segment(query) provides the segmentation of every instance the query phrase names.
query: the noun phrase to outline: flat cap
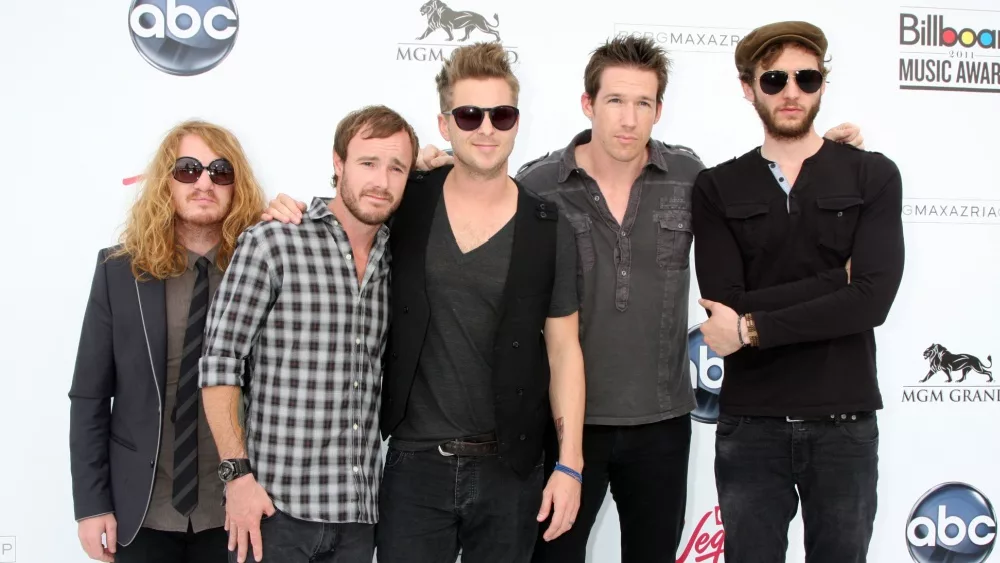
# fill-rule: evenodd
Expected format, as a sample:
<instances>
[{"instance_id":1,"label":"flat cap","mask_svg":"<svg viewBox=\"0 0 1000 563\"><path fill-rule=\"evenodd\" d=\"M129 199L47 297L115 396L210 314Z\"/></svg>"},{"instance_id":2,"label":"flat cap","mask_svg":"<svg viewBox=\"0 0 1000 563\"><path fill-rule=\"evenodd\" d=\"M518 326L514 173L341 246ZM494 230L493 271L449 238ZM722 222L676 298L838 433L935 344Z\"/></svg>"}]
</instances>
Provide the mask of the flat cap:
<instances>
[{"instance_id":1,"label":"flat cap","mask_svg":"<svg viewBox=\"0 0 1000 563\"><path fill-rule=\"evenodd\" d=\"M816 26L807 22L799 21L787 21L768 24L753 30L740 40L735 50L735 61L738 69L751 65L764 51L768 47L776 42L787 41L793 41L798 42L818 52L821 58L825 58L828 42L822 30Z\"/></svg>"}]
</instances>

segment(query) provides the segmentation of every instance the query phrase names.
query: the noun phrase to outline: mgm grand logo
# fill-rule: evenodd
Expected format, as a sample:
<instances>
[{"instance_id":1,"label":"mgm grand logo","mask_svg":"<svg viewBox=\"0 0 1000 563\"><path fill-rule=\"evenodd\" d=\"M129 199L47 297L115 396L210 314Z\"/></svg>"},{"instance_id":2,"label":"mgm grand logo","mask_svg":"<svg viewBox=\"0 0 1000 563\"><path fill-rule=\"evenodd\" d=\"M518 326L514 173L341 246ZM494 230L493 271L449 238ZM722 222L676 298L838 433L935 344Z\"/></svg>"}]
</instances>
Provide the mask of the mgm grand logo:
<instances>
[{"instance_id":1,"label":"mgm grand logo","mask_svg":"<svg viewBox=\"0 0 1000 563\"><path fill-rule=\"evenodd\" d=\"M918 382L922 385L905 387L903 393L903 403L1000 403L1000 387L993 385L995 381L991 371L993 358L989 354L984 362L972 354L951 352L943 345L935 343L926 348L923 354L923 359L928 362L928 370Z\"/></svg>"},{"instance_id":2,"label":"mgm grand logo","mask_svg":"<svg viewBox=\"0 0 1000 563\"><path fill-rule=\"evenodd\" d=\"M477 12L454 10L441 0L427 0L420 8L419 12L425 21L425 29L415 40L421 43L398 43L396 60L403 61L430 62L443 62L459 44L451 42L490 41L501 42L499 27L500 23L498 14L494 13L491 21ZM519 59L516 47L504 46L511 63L517 63ZM439 38L448 43L434 43L427 41Z\"/></svg>"}]
</instances>

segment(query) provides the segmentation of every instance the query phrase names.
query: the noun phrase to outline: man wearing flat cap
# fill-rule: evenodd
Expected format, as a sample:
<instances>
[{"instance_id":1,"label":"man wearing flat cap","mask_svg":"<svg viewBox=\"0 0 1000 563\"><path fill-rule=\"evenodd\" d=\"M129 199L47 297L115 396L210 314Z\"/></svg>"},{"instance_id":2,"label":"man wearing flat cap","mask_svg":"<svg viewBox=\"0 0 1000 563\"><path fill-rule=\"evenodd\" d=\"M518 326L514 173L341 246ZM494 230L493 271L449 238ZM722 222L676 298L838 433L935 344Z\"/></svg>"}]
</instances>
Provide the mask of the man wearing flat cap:
<instances>
[{"instance_id":1,"label":"man wearing flat cap","mask_svg":"<svg viewBox=\"0 0 1000 563\"><path fill-rule=\"evenodd\" d=\"M883 407L876 375L874 328L885 322L900 284L904 263L901 175L895 164L885 156L821 138L812 127L826 86L826 38L820 29L806 22L784 22L762 26L749 34L737 45L735 60L746 99L754 104L766 132L762 145L733 160L701 172L692 192L696 274L709 320L700 327L708 345L726 359L717 430L715 470L721 514L726 533L725 555L728 563L772 563L785 561L788 528L801 500L807 563L860 563L866 561L876 510L878 429L875 412Z\"/></svg>"}]
</instances>

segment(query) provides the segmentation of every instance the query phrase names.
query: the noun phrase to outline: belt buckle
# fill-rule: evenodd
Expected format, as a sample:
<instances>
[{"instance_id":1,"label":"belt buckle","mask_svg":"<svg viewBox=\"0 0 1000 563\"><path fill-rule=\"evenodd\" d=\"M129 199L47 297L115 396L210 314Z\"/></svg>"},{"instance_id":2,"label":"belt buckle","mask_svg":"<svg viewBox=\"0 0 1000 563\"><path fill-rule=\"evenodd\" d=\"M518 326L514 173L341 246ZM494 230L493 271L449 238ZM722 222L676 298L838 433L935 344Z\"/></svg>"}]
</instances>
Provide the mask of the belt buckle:
<instances>
[{"instance_id":1,"label":"belt buckle","mask_svg":"<svg viewBox=\"0 0 1000 563\"><path fill-rule=\"evenodd\" d=\"M455 455L455 454L444 452L441 445L440 444L437 448L439 452L442 456L451 457Z\"/></svg>"}]
</instances>

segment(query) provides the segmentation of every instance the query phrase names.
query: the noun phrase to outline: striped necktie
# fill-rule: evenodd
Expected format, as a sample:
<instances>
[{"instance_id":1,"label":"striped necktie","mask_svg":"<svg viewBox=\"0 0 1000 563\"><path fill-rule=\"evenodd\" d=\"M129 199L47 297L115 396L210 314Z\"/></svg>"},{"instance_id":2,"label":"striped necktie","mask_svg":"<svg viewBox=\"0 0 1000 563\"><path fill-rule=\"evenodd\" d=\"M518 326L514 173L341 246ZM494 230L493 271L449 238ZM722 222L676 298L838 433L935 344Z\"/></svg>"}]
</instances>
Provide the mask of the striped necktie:
<instances>
[{"instance_id":1,"label":"striped necktie","mask_svg":"<svg viewBox=\"0 0 1000 563\"><path fill-rule=\"evenodd\" d=\"M209 301L208 259L201 257L196 263L197 274L188 317L176 394L174 430L174 462L172 503L178 512L188 517L198 503L198 426L200 406L198 380L198 362L202 354L204 329Z\"/></svg>"}]
</instances>

